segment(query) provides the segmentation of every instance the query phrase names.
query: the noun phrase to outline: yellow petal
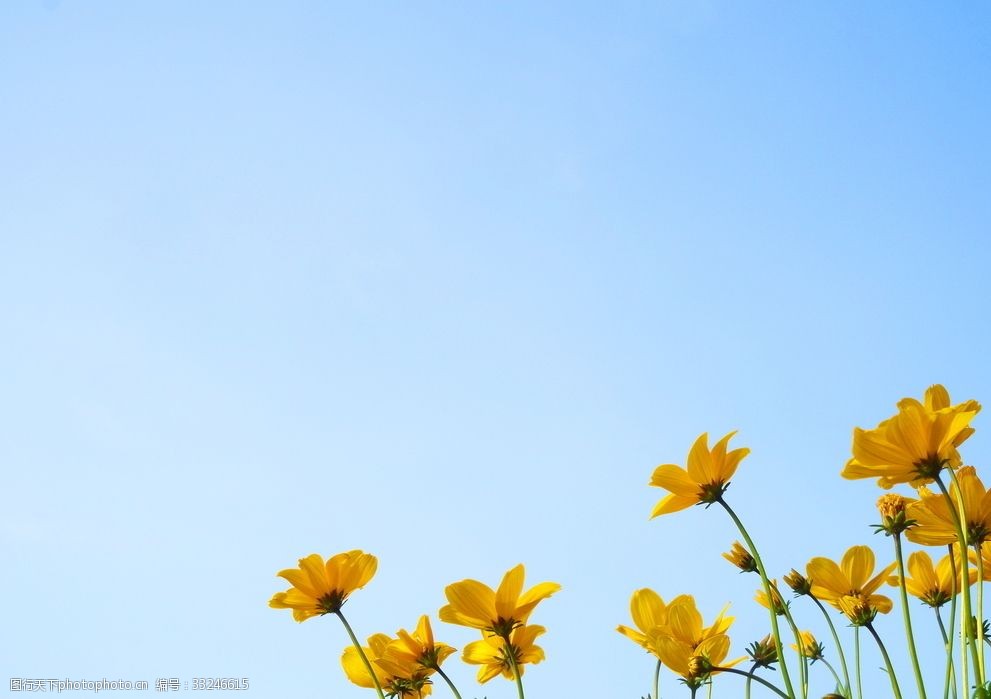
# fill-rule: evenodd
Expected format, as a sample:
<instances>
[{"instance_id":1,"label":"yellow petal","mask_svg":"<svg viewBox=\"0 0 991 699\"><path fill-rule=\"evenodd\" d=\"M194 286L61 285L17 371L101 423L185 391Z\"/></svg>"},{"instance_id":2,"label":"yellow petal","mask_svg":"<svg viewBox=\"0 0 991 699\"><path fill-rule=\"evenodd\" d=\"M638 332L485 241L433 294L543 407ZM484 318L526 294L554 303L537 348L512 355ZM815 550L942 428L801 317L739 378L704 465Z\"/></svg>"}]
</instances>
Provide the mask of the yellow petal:
<instances>
[{"instance_id":1,"label":"yellow petal","mask_svg":"<svg viewBox=\"0 0 991 699\"><path fill-rule=\"evenodd\" d=\"M495 602L497 616L505 620L515 618L516 608L523 587L525 571L523 564L519 564L506 573L496 593Z\"/></svg>"}]
</instances>

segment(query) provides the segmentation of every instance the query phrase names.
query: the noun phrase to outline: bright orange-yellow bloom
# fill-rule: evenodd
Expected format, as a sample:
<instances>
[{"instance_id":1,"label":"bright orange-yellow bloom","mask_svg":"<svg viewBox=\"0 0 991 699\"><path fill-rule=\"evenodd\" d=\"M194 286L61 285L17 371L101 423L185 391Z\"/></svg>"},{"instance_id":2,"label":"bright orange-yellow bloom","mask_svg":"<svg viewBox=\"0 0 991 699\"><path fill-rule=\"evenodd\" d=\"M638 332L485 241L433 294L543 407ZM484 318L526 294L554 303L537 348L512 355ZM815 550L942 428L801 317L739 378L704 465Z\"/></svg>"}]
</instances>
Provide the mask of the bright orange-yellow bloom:
<instances>
[{"instance_id":1,"label":"bright orange-yellow bloom","mask_svg":"<svg viewBox=\"0 0 991 699\"><path fill-rule=\"evenodd\" d=\"M739 541L734 541L729 552L724 552L721 556L743 572L757 572L756 562L752 555Z\"/></svg>"},{"instance_id":2,"label":"bright orange-yellow bloom","mask_svg":"<svg viewBox=\"0 0 991 699\"><path fill-rule=\"evenodd\" d=\"M531 626L517 626L510 635L508 648L506 640L497 636L487 636L481 640L470 643L464 648L463 661L470 664L481 665L477 677L478 683L484 683L500 674L510 680L515 679L509 648L511 649L521 676L524 674L525 665L538 663L545 659L544 650L534 644L536 637L545 632L545 628L538 625Z\"/></svg>"},{"instance_id":3,"label":"bright orange-yellow bloom","mask_svg":"<svg viewBox=\"0 0 991 699\"><path fill-rule=\"evenodd\" d=\"M910 554L907 565L909 575L905 580L907 592L931 607L938 608L952 599L953 595L961 590L961 576L950 556L944 556L935 567L929 554L923 551L917 551ZM970 585L977 581L977 570L974 568L969 568ZM899 576L894 575L888 578L888 584L895 586L899 585ZM976 563L976 553L970 552L971 561Z\"/></svg>"},{"instance_id":4,"label":"bright orange-yellow bloom","mask_svg":"<svg viewBox=\"0 0 991 699\"><path fill-rule=\"evenodd\" d=\"M783 615L787 612L788 606L782 597L778 588L776 580L772 579L770 581L771 598L773 602L769 603L768 594L762 589L757 590L754 599L763 607L771 610L777 615Z\"/></svg>"},{"instance_id":5,"label":"bright orange-yellow bloom","mask_svg":"<svg viewBox=\"0 0 991 699\"><path fill-rule=\"evenodd\" d=\"M478 581L468 579L446 586L445 593L449 603L440 609L439 616L442 621L491 632L504 638L517 626L525 623L538 603L561 589L559 584L551 582L539 583L523 594L523 587L525 571L523 565L519 564L506 573L497 591Z\"/></svg>"},{"instance_id":6,"label":"bright orange-yellow bloom","mask_svg":"<svg viewBox=\"0 0 991 699\"><path fill-rule=\"evenodd\" d=\"M312 554L299 560L299 568L279 571L278 575L288 581L294 587L284 592L276 593L269 602L269 607L293 609L293 618L300 623L314 616L338 612L351 593L367 584L375 574L378 560L373 555L354 550L336 555L325 562L319 554Z\"/></svg>"},{"instance_id":7,"label":"bright orange-yellow bloom","mask_svg":"<svg viewBox=\"0 0 991 699\"><path fill-rule=\"evenodd\" d=\"M931 482L945 465L956 469L961 463L957 447L975 431L968 425L982 407L974 400L951 406L949 395L943 386L935 385L927 389L923 402L908 397L898 402L898 414L880 423L873 431L855 428L853 440L853 458L848 461L841 474L847 479L878 478L878 485L886 489L895 484L906 483L916 486Z\"/></svg>"},{"instance_id":8,"label":"bright orange-yellow bloom","mask_svg":"<svg viewBox=\"0 0 991 699\"><path fill-rule=\"evenodd\" d=\"M814 661L822 658L824 649L823 645L817 641L813 634L806 630L799 633L801 644L801 648L798 643L792 643L790 647L802 656Z\"/></svg>"},{"instance_id":9,"label":"bright orange-yellow bloom","mask_svg":"<svg viewBox=\"0 0 991 699\"><path fill-rule=\"evenodd\" d=\"M875 556L868 546L853 546L845 553L840 564L823 557L813 558L807 565L808 578L812 581L811 594L843 612L853 620L871 612L888 613L892 607L892 601L886 596L875 594L877 590L885 581L897 564L892 563L875 576L871 577L875 566Z\"/></svg>"},{"instance_id":10,"label":"bright orange-yellow bloom","mask_svg":"<svg viewBox=\"0 0 991 699\"><path fill-rule=\"evenodd\" d=\"M428 674L436 670L445 659L455 652L454 648L445 644L435 642L428 615L422 615L413 634L401 629L397 634L398 638L390 643L383 653L384 660L397 666L420 666L426 669Z\"/></svg>"},{"instance_id":11,"label":"bright orange-yellow bloom","mask_svg":"<svg viewBox=\"0 0 991 699\"><path fill-rule=\"evenodd\" d=\"M430 695L431 685L423 668L415 662L402 662L387 659L387 648L395 641L385 634L374 634L368 638L368 646L363 646L363 650L372 667L379 685L388 696L401 697L416 697ZM356 648L350 645L342 655L341 664L349 680L360 687L374 688L375 684Z\"/></svg>"},{"instance_id":12,"label":"bright orange-yellow bloom","mask_svg":"<svg viewBox=\"0 0 991 699\"><path fill-rule=\"evenodd\" d=\"M715 666L731 667L744 659L737 659L724 664L730 645L730 640L726 633L733 621L733 617L726 617L722 611L711 626L705 627L693 597L686 595L675 598L667 608L668 622L666 626L656 627L647 633L648 643L657 648L660 660L689 683L697 686Z\"/></svg>"},{"instance_id":13,"label":"bright orange-yellow bloom","mask_svg":"<svg viewBox=\"0 0 991 699\"><path fill-rule=\"evenodd\" d=\"M658 502L651 514L651 518L685 509L695 504L716 502L722 495L730 479L734 474L740 462L749 452L749 448L739 448L727 452L728 442L736 432L731 432L717 442L712 449L708 449L708 436L705 432L697 438L688 455L687 470L673 464L666 464L656 467L649 485L666 489L671 493Z\"/></svg>"},{"instance_id":14,"label":"bright orange-yellow bloom","mask_svg":"<svg viewBox=\"0 0 991 699\"><path fill-rule=\"evenodd\" d=\"M919 489L920 500L909 505L906 512L907 517L916 521L916 525L906 531L906 537L911 541L924 545L948 545L958 542L955 514L943 493L935 493L924 487ZM986 490L974 467L960 468L956 476L957 485L952 483L949 490L950 497L954 503L963 503L966 520L965 533L968 545L975 545L991 539L991 490Z\"/></svg>"},{"instance_id":15,"label":"bright orange-yellow bloom","mask_svg":"<svg viewBox=\"0 0 991 699\"><path fill-rule=\"evenodd\" d=\"M617 631L629 638L652 654L658 657L658 649L651 645L648 635L655 630L668 624L668 606L658 594L651 589L645 588L634 592L631 598L630 606L631 616L639 631L635 630L623 625L617 626ZM688 599L685 594L672 600L672 604L680 600Z\"/></svg>"}]
</instances>

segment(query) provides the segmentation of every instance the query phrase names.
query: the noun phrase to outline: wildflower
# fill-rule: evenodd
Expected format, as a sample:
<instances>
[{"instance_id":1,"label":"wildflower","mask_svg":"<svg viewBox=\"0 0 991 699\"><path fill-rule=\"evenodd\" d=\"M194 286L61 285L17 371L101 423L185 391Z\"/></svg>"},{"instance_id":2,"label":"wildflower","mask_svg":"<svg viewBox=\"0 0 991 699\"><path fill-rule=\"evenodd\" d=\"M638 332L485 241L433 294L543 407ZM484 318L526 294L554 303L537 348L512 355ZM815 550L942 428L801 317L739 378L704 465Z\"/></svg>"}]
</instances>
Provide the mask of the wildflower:
<instances>
[{"instance_id":1,"label":"wildflower","mask_svg":"<svg viewBox=\"0 0 991 699\"><path fill-rule=\"evenodd\" d=\"M705 678L701 672L706 666L710 668L722 665L729 651L730 640L726 633L733 621L733 617L725 617L722 612L709 627L703 627L703 622L693 597L687 595L672 601L668 606L668 625L656 628L647 634L650 643L657 647L660 660L691 685L698 686ZM744 659L739 658L724 665L729 668Z\"/></svg>"},{"instance_id":2,"label":"wildflower","mask_svg":"<svg viewBox=\"0 0 991 699\"><path fill-rule=\"evenodd\" d=\"M764 607L773 611L775 615L781 616L787 614L788 605L782 598L777 586L776 580L770 580L771 602L769 602L768 596L763 589L759 589L756 593L754 599Z\"/></svg>"},{"instance_id":3,"label":"wildflower","mask_svg":"<svg viewBox=\"0 0 991 699\"><path fill-rule=\"evenodd\" d=\"M935 493L924 487L919 489L920 499L909 505L906 514L916 522L916 526L906 531L906 537L911 541L924 545L949 545L957 542L956 512L952 509L943 493ZM991 539L991 491L987 490L973 467L967 466L958 471L955 483L951 484L949 491L950 499L955 503L962 502L966 518L964 530L967 545L976 545Z\"/></svg>"},{"instance_id":4,"label":"wildflower","mask_svg":"<svg viewBox=\"0 0 991 699\"><path fill-rule=\"evenodd\" d=\"M374 634L368 638L368 645L362 648L375 675L374 681L356 647L351 646L345 649L340 662L350 682L365 688L375 688L376 682L389 697L417 697L431 694L431 685L426 672L415 663L391 662L386 656L387 649L393 641L387 634Z\"/></svg>"},{"instance_id":5,"label":"wildflower","mask_svg":"<svg viewBox=\"0 0 991 699\"><path fill-rule=\"evenodd\" d=\"M972 400L952 406L946 389L939 384L927 389L923 402L908 397L898 402L898 414L880 423L873 431L855 428L853 440L853 458L848 461L841 474L844 478L853 479L877 477L879 486L887 489L895 484L904 483L919 486L932 481L946 465L955 469L962 464L956 448L974 432L969 423L980 410L980 404Z\"/></svg>"},{"instance_id":6,"label":"wildflower","mask_svg":"<svg viewBox=\"0 0 991 699\"><path fill-rule=\"evenodd\" d=\"M878 532L884 531L887 536L900 534L916 524L915 520L909 519L907 515L907 506L916 501L894 493L886 493L877 500L877 507L881 516L881 523L874 526Z\"/></svg>"},{"instance_id":7,"label":"wildflower","mask_svg":"<svg viewBox=\"0 0 991 699\"><path fill-rule=\"evenodd\" d=\"M766 635L762 640L752 642L747 648L747 653L751 660L759 667L769 667L778 660L776 648L774 640L771 635Z\"/></svg>"},{"instance_id":8,"label":"wildflower","mask_svg":"<svg viewBox=\"0 0 991 699\"><path fill-rule=\"evenodd\" d=\"M675 512L700 503L712 504L720 499L741 460L750 452L748 448L740 448L727 452L728 442L736 432L731 432L716 443L710 451L708 447L708 436L705 432L697 438L688 455L687 470L673 464L667 464L656 467L649 484L667 490L671 493L660 500L651 512L651 518L664 514Z\"/></svg>"},{"instance_id":9,"label":"wildflower","mask_svg":"<svg viewBox=\"0 0 991 699\"><path fill-rule=\"evenodd\" d=\"M314 616L338 612L351 593L367 584L376 573L377 559L373 555L355 550L333 556L325 562L319 554L312 554L299 560L299 568L279 571L278 576L288 581L294 587L284 592L276 593L269 602L269 607L293 609L293 618L300 623Z\"/></svg>"},{"instance_id":10,"label":"wildflower","mask_svg":"<svg viewBox=\"0 0 991 699\"><path fill-rule=\"evenodd\" d=\"M962 589L960 574L949 555L944 556L934 568L930 555L924 551L910 553L907 564L909 575L905 580L906 591L930 607L937 608L951 600L954 594ZM977 581L977 569L970 568L969 585ZM895 586L899 585L899 576L895 575L888 578L888 584ZM976 553L969 552L971 558L976 564Z\"/></svg>"},{"instance_id":11,"label":"wildflower","mask_svg":"<svg viewBox=\"0 0 991 699\"><path fill-rule=\"evenodd\" d=\"M734 541L730 551L722 554L723 557L743 572L757 572L756 561L747 549L738 541Z\"/></svg>"},{"instance_id":12,"label":"wildflower","mask_svg":"<svg viewBox=\"0 0 991 699\"><path fill-rule=\"evenodd\" d=\"M500 674L509 679L515 679L512 661L514 657L521 676L524 672L524 665L538 663L545 659L544 651L534 644L536 637L545 632L545 628L538 625L518 626L510 634L508 640L495 636L487 636L480 640L468 644L463 651L463 661L470 664L481 665L477 677L478 683L484 683Z\"/></svg>"},{"instance_id":13,"label":"wildflower","mask_svg":"<svg viewBox=\"0 0 991 699\"><path fill-rule=\"evenodd\" d=\"M794 569L782 577L784 581L793 591L798 596L806 595L810 594L812 584L810 580Z\"/></svg>"},{"instance_id":14,"label":"wildflower","mask_svg":"<svg viewBox=\"0 0 991 699\"><path fill-rule=\"evenodd\" d=\"M428 615L421 615L416 628L412 634L404 630L399 630L397 634L398 638L390 643L383 653L383 659L397 665L418 665L432 672L437 669L444 660L455 652L454 648L445 644L435 642Z\"/></svg>"},{"instance_id":15,"label":"wildflower","mask_svg":"<svg viewBox=\"0 0 991 699\"><path fill-rule=\"evenodd\" d=\"M823 658L824 648L823 644L817 641L814 636L810 631L801 631L799 634L801 645L797 643L790 644L792 648L802 656L814 662Z\"/></svg>"},{"instance_id":16,"label":"wildflower","mask_svg":"<svg viewBox=\"0 0 991 699\"><path fill-rule=\"evenodd\" d=\"M658 649L651 644L647 634L658 627L668 625L668 606L657 593L650 589L644 588L634 592L631 598L630 605L631 616L639 631L635 630L623 625L617 626L617 631L629 638L652 654L658 657ZM683 595L672 600L672 604L687 597Z\"/></svg>"},{"instance_id":17,"label":"wildflower","mask_svg":"<svg viewBox=\"0 0 991 699\"><path fill-rule=\"evenodd\" d=\"M896 566L893 562L872 578L876 558L868 546L853 546L845 553L840 565L829 559L822 557L813 558L807 565L808 576L812 581L811 594L845 613L854 622L854 616L862 619L865 615L864 608L876 612L888 613L893 606L890 598L875 593Z\"/></svg>"},{"instance_id":18,"label":"wildflower","mask_svg":"<svg viewBox=\"0 0 991 699\"><path fill-rule=\"evenodd\" d=\"M519 564L506 573L497 591L478 581L468 579L446 586L445 593L449 603L440 609L439 616L442 621L487 631L506 639L511 631L519 625L524 624L538 603L561 589L559 584L545 581L522 593L525 572L523 564Z\"/></svg>"}]
</instances>

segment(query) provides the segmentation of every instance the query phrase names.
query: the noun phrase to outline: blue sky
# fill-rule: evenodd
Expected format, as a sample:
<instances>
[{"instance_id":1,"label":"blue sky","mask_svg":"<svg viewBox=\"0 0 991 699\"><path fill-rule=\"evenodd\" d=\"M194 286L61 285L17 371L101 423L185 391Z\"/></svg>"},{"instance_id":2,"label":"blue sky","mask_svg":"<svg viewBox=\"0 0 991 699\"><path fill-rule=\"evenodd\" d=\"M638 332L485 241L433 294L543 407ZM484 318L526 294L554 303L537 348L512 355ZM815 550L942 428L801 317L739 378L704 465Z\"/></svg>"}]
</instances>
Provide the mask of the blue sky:
<instances>
[{"instance_id":1,"label":"blue sky","mask_svg":"<svg viewBox=\"0 0 991 699\"><path fill-rule=\"evenodd\" d=\"M693 592L707 618L732 601L734 653L765 633L766 618L751 600L757 581L736 574L719 556L737 536L722 513L697 509L647 522L660 491L645 486L657 463L682 462L697 434L740 430L735 442L752 448L729 492L775 575L865 542L888 560L888 542L873 536L875 485L840 480L853 426L874 426L900 399L942 381L955 399L991 400L988 360L991 11L979 4L872 3L342 4L311 2L102 2L13 0L0 9L0 309L4 320L1 451L7 499L1 511L3 667L9 676L90 678L251 677L251 697L369 697L346 682L337 662L347 638L332 618L297 625L266 602L283 584L274 574L303 555L361 548L380 556L380 573L346 607L358 633L391 632L442 606L444 585L469 576L495 584L507 568L524 561L529 581L558 580L565 589L537 610L548 660L525 675L530 696L640 696L648 691L653 664L613 627L628 620L629 593L649 585L666 598ZM451 674L468 696L514 697L512 684L474 685L474 670L452 660ZM964 456L981 469L990 454L983 413ZM474 638L468 630L437 624L438 637L460 648ZM822 634L818 618L797 601L800 622ZM722 678L716 693L738 695L737 678ZM897 645L900 619L878 623ZM868 686L885 687L870 655ZM828 691L828 677L814 674L813 688ZM664 696L681 696L668 674Z\"/></svg>"}]
</instances>

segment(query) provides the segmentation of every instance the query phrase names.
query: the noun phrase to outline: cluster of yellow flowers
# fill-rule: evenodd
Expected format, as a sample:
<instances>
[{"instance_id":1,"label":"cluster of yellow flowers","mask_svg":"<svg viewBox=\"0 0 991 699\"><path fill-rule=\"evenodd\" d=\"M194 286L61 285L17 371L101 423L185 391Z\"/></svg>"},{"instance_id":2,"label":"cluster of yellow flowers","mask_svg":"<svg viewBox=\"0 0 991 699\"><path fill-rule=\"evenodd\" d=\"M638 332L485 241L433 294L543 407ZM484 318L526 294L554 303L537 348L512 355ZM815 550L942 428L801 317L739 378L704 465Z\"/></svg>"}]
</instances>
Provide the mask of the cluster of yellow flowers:
<instances>
[{"instance_id":1,"label":"cluster of yellow flowers","mask_svg":"<svg viewBox=\"0 0 991 699\"><path fill-rule=\"evenodd\" d=\"M920 698L926 698L926 686L916 651L907 596L911 595L935 610L946 651L946 665L939 668L945 696L957 696L957 679L963 696L991 697L991 685L985 678L984 645L991 642L987 623L983 621L983 586L978 584L976 610L969 591L973 585L991 579L991 496L972 466L964 466L958 448L975 430L969 425L982 406L972 400L953 405L944 387L935 384L926 391L923 401L907 398L897 404L898 412L872 430L854 429L852 456L840 473L847 479L875 478L884 490L903 484L915 489L916 498L893 493L884 494L877 503L882 522L874 527L893 539L896 560L876 571L875 553L863 544L850 547L839 562L820 556L808 560L804 575L793 569L782 578L795 595L809 597L827 618L842 668L842 677L824 658L825 645L797 627L789 603L782 598L776 580L768 578L760 556L743 523L725 499L726 488L749 449L729 449L730 432L709 449L707 433L700 436L689 450L686 467L666 463L656 468L649 484L670 492L655 505L650 517L673 513L698 504L722 506L737 526L746 543L737 542L722 556L742 571L759 574L762 586L755 599L769 611L771 634L747 648L747 656L727 661L730 644L727 632L733 620L722 613L706 628L691 596L681 594L668 604L652 589L636 590L631 601L631 615L638 631L622 625L617 629L657 658L653 697L658 697L658 674L663 664L679 675L693 695L721 671L746 676L748 697L751 682L758 682L784 698L809 697L809 665L820 660L831 670L837 687L831 697L862 697L858 634L853 685L847 659L824 602L840 612L856 631L865 627L874 638L885 661L894 697L902 696L887 650L872 624L877 614L893 610L893 600L877 592L885 584L900 587L907 642ZM794 682L784 658L779 616L790 626L799 660L799 679ZM945 547L947 553L935 565L927 552L920 550L909 555L906 575L901 536L919 545ZM948 632L938 610L948 602L954 607L960 597L960 657L954 658L954 611L950 611ZM754 673L773 664L780 666L783 688L776 687ZM748 657L753 664L749 673L734 668Z\"/></svg>"},{"instance_id":2,"label":"cluster of yellow flowers","mask_svg":"<svg viewBox=\"0 0 991 699\"><path fill-rule=\"evenodd\" d=\"M341 661L347 677L356 685L376 690L380 697L424 697L432 692L432 675L437 674L446 681L455 697L460 698L460 693L440 665L457 649L435 641L429 617L422 615L413 633L400 629L395 638L380 632L369 637L365 647L360 644L341 610L348 597L371 580L377 570L377 559L372 555L356 550L335 555L326 561L316 553L300 559L298 568L283 570L277 574L293 585L289 590L275 594L268 604L274 608L291 609L295 619L301 622L318 615L335 614L341 619L352 640L352 646L345 649ZM462 658L467 663L480 666L477 681L484 683L500 674L516 682L522 699L522 677L525 665L538 663L544 659L543 650L535 644L536 637L545 632L544 627L526 623L537 604L561 589L557 583L543 582L523 593L525 570L522 563L508 571L496 591L477 580L466 579L447 586L445 591L448 602L438 613L442 621L481 630L482 638L464 647Z\"/></svg>"},{"instance_id":3,"label":"cluster of yellow flowers","mask_svg":"<svg viewBox=\"0 0 991 699\"><path fill-rule=\"evenodd\" d=\"M723 611L707 626L692 596L682 594L667 602L647 587L634 592L629 607L635 629L621 624L617 630L656 658L652 699L658 699L660 669L666 665L688 688L692 696L721 672L744 676L747 697L754 682L785 699L808 699L810 667L817 661L830 670L836 688L826 699L863 699L859 630L866 629L878 646L895 699L903 697L888 651L873 624L877 615L892 612L894 601L878 591L886 584L899 588L908 650L920 699L926 699L926 686L916 648L908 600L909 594L934 610L947 655L940 674L944 697L991 699L991 684L985 676L985 644L991 645L991 633L983 615L983 582L991 579L991 496L972 466L964 466L958 448L975 430L969 425L982 406L972 400L953 405L945 388L934 384L921 400L903 398L896 414L870 430L854 429L852 456L840 473L847 479L875 478L886 491L897 485L913 488L915 497L889 492L877 501L881 522L874 527L893 541L895 561L877 568L875 554L867 545L852 545L838 562L818 555L807 562L804 574L793 568L780 579L798 597L809 598L827 620L840 670L826 660L826 645L798 626L776 580L769 577L755 543L725 497L727 486L750 449L729 447L732 431L709 448L707 433L698 437L689 451L685 467L668 463L655 468L649 484L669 492L652 510L651 519L699 504L723 508L743 537L722 556L740 570L760 577L755 600L768 610L770 633L747 647L747 654L731 660L729 630L734 620ZM376 557L356 550L338 554L325 561L316 553L299 560L299 567L279 572L292 587L271 597L271 607L290 609L297 622L328 613L339 617L353 642L342 655L343 670L351 681L387 697L423 697L431 694L434 675L445 681L456 699L462 696L440 665L456 650L435 640L428 616L421 616L413 632L400 629L395 636L374 633L362 646L341 611L349 596L372 580L377 568ZM479 667L477 678L482 684L499 675L515 681L520 699L524 699L522 679L525 666L544 660L543 650L534 643L545 627L528 623L537 604L561 589L557 583L543 582L524 592L524 565L509 569L496 589L469 578L445 587L448 604L439 609L439 620L479 630L482 637L463 648L462 660ZM850 663L827 607L832 607L854 630L854 654ZM946 552L936 564L925 550L913 551L905 563L901 537L917 545L945 547ZM790 645L797 655L797 677L790 672L782 638L785 625L795 640ZM781 687L758 675L759 669L779 667ZM945 624L940 609L949 604L951 609ZM749 658L749 672L736 667ZM976 604L970 592L976 584Z\"/></svg>"}]
</instances>

